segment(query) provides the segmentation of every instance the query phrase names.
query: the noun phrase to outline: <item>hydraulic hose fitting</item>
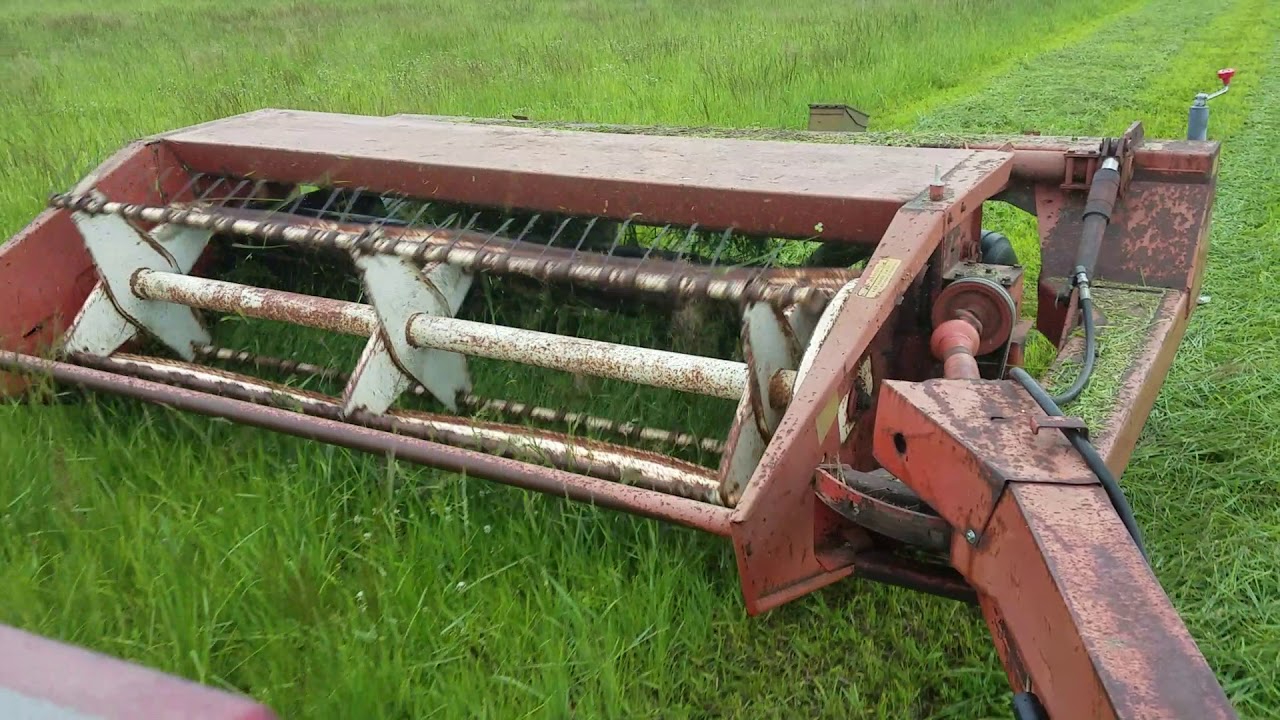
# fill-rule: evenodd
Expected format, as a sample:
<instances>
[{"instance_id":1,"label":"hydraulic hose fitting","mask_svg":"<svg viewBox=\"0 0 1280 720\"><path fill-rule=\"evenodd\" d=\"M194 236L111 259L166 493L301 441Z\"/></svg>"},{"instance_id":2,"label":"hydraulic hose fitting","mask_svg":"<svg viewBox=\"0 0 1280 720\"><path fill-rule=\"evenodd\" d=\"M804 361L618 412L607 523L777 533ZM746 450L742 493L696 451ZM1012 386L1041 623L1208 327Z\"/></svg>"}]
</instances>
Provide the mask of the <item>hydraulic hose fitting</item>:
<instances>
[{"instance_id":1,"label":"hydraulic hose fitting","mask_svg":"<svg viewBox=\"0 0 1280 720\"><path fill-rule=\"evenodd\" d=\"M1083 230L1076 263L1086 274L1092 276L1096 267L1104 233L1111 220L1118 197L1121 179L1120 160L1113 156L1104 158L1094 174L1083 214Z\"/></svg>"}]
</instances>

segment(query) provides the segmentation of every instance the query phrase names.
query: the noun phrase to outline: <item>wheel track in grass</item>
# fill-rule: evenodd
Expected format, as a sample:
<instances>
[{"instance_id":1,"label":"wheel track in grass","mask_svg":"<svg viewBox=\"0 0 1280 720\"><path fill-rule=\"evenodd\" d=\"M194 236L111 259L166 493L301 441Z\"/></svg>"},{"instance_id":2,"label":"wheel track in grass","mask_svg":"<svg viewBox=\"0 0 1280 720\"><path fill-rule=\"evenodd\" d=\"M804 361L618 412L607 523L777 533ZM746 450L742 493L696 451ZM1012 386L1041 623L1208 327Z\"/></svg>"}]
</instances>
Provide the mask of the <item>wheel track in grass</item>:
<instances>
[{"instance_id":1,"label":"wheel track in grass","mask_svg":"<svg viewBox=\"0 0 1280 720\"><path fill-rule=\"evenodd\" d=\"M1014 67L974 94L938 108L901 129L930 132L960 129L970 132L1015 132L1034 130L1047 134L1097 134L1118 131L1108 125L1117 111L1128 107L1137 110L1136 97L1168 70L1193 37L1192 28L1219 26L1225 18L1266 3L1255 0L1232 0L1196 3L1173 0L1156 0L1137 11L1126 15L1075 44L1042 54Z\"/></svg>"}]
</instances>

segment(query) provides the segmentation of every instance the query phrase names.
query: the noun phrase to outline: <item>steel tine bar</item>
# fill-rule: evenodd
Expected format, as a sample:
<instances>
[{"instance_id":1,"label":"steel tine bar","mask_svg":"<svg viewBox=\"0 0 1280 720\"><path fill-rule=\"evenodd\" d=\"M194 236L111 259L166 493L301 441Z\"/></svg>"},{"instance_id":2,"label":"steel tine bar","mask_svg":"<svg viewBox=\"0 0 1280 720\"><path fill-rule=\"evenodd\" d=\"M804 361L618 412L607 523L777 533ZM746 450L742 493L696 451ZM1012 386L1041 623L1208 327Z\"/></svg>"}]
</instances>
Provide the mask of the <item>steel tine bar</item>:
<instances>
[{"instance_id":1,"label":"steel tine bar","mask_svg":"<svg viewBox=\"0 0 1280 720\"><path fill-rule=\"evenodd\" d=\"M168 382L137 379L115 370L121 363L110 362L111 370L102 371L75 364L46 361L30 356L0 351L0 365L8 369L47 375L56 382L83 387L89 390L119 394L197 414L231 419L237 422L375 454L400 458L414 463L489 479L595 505L662 519L721 535L729 535L729 511L718 504L700 501L682 496L551 468L540 468L492 451L497 448L474 450L415 438L400 431L404 426L394 418L358 413L356 417L342 418L340 404L329 405L307 398L312 415L272 406L284 399L277 393L244 393L237 399L220 394L227 383L208 383L209 390L191 390Z\"/></svg>"},{"instance_id":2,"label":"steel tine bar","mask_svg":"<svg viewBox=\"0 0 1280 720\"><path fill-rule=\"evenodd\" d=\"M718 244L710 262L710 267L716 267L723 252L728 246L733 234L733 229L729 228L724 231Z\"/></svg>"},{"instance_id":3,"label":"steel tine bar","mask_svg":"<svg viewBox=\"0 0 1280 720\"><path fill-rule=\"evenodd\" d=\"M688 433L669 431L628 422L617 422L610 419L564 410L558 410L509 400L488 398L473 394L466 394L459 398L460 404L474 411L490 411L507 417L532 420L571 427L582 426L590 430L612 434L631 440L639 440L685 448L696 447L705 452L717 454L723 452L724 442L713 438L704 438ZM349 382L349 374L337 369L288 359L276 358L228 348L207 345L197 348L197 356L222 362L234 363L293 375L307 376L340 383ZM416 383L408 390L413 396L430 398L430 394L424 386Z\"/></svg>"},{"instance_id":4,"label":"steel tine bar","mask_svg":"<svg viewBox=\"0 0 1280 720\"><path fill-rule=\"evenodd\" d=\"M606 254L606 257L612 257L617 248L629 230L633 217L628 217L619 228L611 245Z\"/></svg>"},{"instance_id":5,"label":"steel tine bar","mask_svg":"<svg viewBox=\"0 0 1280 720\"><path fill-rule=\"evenodd\" d=\"M541 213L533 214L523 229L515 239L516 242L523 242L525 237L530 233L532 229L541 218ZM486 245L492 238L492 237L486 240ZM483 249L484 245L481 246Z\"/></svg>"},{"instance_id":6,"label":"steel tine bar","mask_svg":"<svg viewBox=\"0 0 1280 720\"><path fill-rule=\"evenodd\" d=\"M468 270L512 272L545 281L558 282L573 281L611 289L633 289L651 293L689 295L694 289L712 299L734 302L767 302L780 306L802 303L817 309L826 304L840 284L857 275L813 272L814 278L824 278L823 282L771 282L755 273L739 278L705 270L671 273L671 267L648 272L640 267L643 261L632 259L612 265L598 262L544 262L510 249L480 252L470 245L447 253L446 243L435 238L436 229L411 238L397 230L390 234L372 234L365 228L350 230L322 222L292 224L268 222L252 219L257 211L237 211L229 215L214 214L187 207L154 207L101 200L90 195L53 195L48 205L93 214L111 214L148 222L166 222L311 247L348 251L356 246L375 252L409 258L419 263L446 262ZM478 245L484 236L470 232L467 243ZM464 239L453 234L449 241Z\"/></svg>"},{"instance_id":7,"label":"steel tine bar","mask_svg":"<svg viewBox=\"0 0 1280 720\"><path fill-rule=\"evenodd\" d=\"M592 217L583 232L570 257L570 263L576 258L587 238L591 232L599 217Z\"/></svg>"},{"instance_id":8,"label":"steel tine bar","mask_svg":"<svg viewBox=\"0 0 1280 720\"><path fill-rule=\"evenodd\" d=\"M340 212L339 218L341 222L346 222L350 216L364 189L363 187L358 187L352 193L350 199L346 204L346 208Z\"/></svg>"},{"instance_id":9,"label":"steel tine bar","mask_svg":"<svg viewBox=\"0 0 1280 720\"><path fill-rule=\"evenodd\" d=\"M325 203L318 212L319 215L324 216L329 210L329 209L337 199L341 192L339 188L334 188L331 192Z\"/></svg>"},{"instance_id":10,"label":"steel tine bar","mask_svg":"<svg viewBox=\"0 0 1280 720\"><path fill-rule=\"evenodd\" d=\"M213 183L201 193L200 197L196 198L194 202L202 204L208 202L217 188L225 182L228 182L226 178L222 177L217 177Z\"/></svg>"},{"instance_id":11,"label":"steel tine bar","mask_svg":"<svg viewBox=\"0 0 1280 720\"><path fill-rule=\"evenodd\" d=\"M553 233L551 237L543 246L542 251L537 258L538 262L542 261L548 249L553 246L565 227L571 222L572 218L565 218Z\"/></svg>"},{"instance_id":12,"label":"steel tine bar","mask_svg":"<svg viewBox=\"0 0 1280 720\"><path fill-rule=\"evenodd\" d=\"M205 173L198 172L189 175L189 179L182 189L177 193L177 197L181 198L190 193L194 199L194 193L197 183L205 177Z\"/></svg>"},{"instance_id":13,"label":"steel tine bar","mask_svg":"<svg viewBox=\"0 0 1280 720\"><path fill-rule=\"evenodd\" d=\"M687 231L684 239L677 245L675 249L678 261L683 261L686 256L686 251L691 250L695 241L698 226L695 222Z\"/></svg>"}]
</instances>

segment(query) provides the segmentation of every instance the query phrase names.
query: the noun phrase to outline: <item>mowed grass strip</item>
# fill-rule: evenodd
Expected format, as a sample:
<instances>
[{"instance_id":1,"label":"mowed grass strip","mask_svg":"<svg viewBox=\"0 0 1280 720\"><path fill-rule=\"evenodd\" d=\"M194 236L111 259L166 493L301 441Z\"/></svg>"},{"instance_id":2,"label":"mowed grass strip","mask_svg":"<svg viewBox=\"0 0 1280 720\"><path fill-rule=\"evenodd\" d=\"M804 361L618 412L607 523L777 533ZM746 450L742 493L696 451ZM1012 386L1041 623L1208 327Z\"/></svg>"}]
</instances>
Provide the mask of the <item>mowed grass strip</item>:
<instances>
[{"instance_id":1,"label":"mowed grass strip","mask_svg":"<svg viewBox=\"0 0 1280 720\"><path fill-rule=\"evenodd\" d=\"M1216 69L1233 65L1241 71L1228 93L1212 101L1210 138L1224 142L1204 292L1212 301L1198 308L1123 481L1145 531L1156 572L1243 717L1270 717L1280 713L1280 691L1275 662L1280 653L1280 586L1271 570L1280 556L1280 485L1273 470L1280 451L1274 428L1280 402L1273 378L1280 376L1280 335L1272 302L1275 270L1280 264L1280 214L1273 190L1280 181L1280 168L1271 149L1279 141L1280 61L1277 19L1266 0L1244 0L1214 15L1214 7L1198 4L1156 4L1084 46L1060 51L1036 62L1034 76L1014 73L950 112L944 111L922 124L931 129L950 127L973 108L998 103L1009 109L1008 125L992 124L993 132L1033 126L1050 133L1083 133L1089 128L1079 113L1061 113L1062 108L1089 108L1106 132L1119 133L1134 119L1143 119L1148 137L1180 137L1185 131L1186 109L1196 92L1217 88ZM1124 93L1103 89L1097 97L1112 99L1095 106L1086 86L1052 85L1052 78L1072 78L1072 67L1098 80L1120 75ZM1181 49L1174 54L1133 40L1167 34ZM1192 36L1173 32L1172 27L1185 22L1202 23L1205 30ZM1129 85L1130 71L1144 78L1142 85ZM1036 93L1034 102L1014 102Z\"/></svg>"}]
</instances>

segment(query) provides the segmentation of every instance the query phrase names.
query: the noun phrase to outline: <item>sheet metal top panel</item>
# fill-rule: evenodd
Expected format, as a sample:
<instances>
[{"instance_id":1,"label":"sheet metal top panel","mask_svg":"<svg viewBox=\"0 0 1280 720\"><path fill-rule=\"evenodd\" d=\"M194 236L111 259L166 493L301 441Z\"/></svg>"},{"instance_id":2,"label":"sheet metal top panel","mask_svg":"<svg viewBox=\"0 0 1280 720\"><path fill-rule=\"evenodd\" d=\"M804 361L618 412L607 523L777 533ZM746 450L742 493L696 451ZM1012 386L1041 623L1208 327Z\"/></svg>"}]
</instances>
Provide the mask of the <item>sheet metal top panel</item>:
<instances>
[{"instance_id":1,"label":"sheet metal top panel","mask_svg":"<svg viewBox=\"0 0 1280 720\"><path fill-rule=\"evenodd\" d=\"M961 198L1008 166L1012 154L989 150L890 147L619 134L488 125L406 117L374 117L285 110L263 110L161 135L196 170L318 184L340 183L451 201L623 218L638 214L648 221L808 237L820 222L828 239L877 239L898 207L925 192L938 171L946 181L950 197Z\"/></svg>"}]
</instances>

